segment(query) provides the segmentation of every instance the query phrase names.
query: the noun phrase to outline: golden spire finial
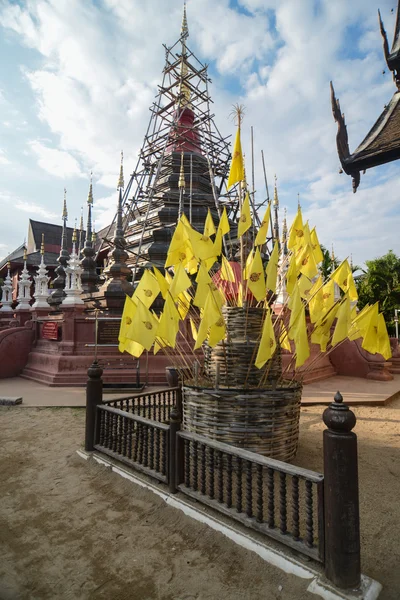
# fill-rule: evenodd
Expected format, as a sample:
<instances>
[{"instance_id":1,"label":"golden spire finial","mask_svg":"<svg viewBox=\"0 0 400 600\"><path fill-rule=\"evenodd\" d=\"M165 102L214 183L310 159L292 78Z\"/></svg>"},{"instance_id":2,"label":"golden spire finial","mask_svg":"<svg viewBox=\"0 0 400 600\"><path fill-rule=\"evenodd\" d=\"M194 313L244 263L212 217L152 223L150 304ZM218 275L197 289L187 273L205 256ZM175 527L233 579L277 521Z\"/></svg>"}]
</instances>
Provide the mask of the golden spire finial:
<instances>
[{"instance_id":1,"label":"golden spire finial","mask_svg":"<svg viewBox=\"0 0 400 600\"><path fill-rule=\"evenodd\" d=\"M42 233L42 237L40 253L43 257L45 251L44 248L45 248L44 243L44 233Z\"/></svg>"},{"instance_id":2,"label":"golden spire finial","mask_svg":"<svg viewBox=\"0 0 400 600\"><path fill-rule=\"evenodd\" d=\"M11 263L9 260L7 263L7 268L9 272L11 268Z\"/></svg>"},{"instance_id":3,"label":"golden spire finial","mask_svg":"<svg viewBox=\"0 0 400 600\"><path fill-rule=\"evenodd\" d=\"M298 192L297 197L298 195L298 209L301 210L301 208L299 196L300 196Z\"/></svg>"},{"instance_id":4,"label":"golden spire finial","mask_svg":"<svg viewBox=\"0 0 400 600\"><path fill-rule=\"evenodd\" d=\"M123 164L123 151L121 151L121 158L120 171L119 178L117 186L117 189L124 189L124 183Z\"/></svg>"},{"instance_id":5,"label":"golden spire finial","mask_svg":"<svg viewBox=\"0 0 400 600\"><path fill-rule=\"evenodd\" d=\"M184 165L184 154L185 153L181 152L181 159L180 172L178 185L179 189L183 189L185 188L185 184Z\"/></svg>"},{"instance_id":6,"label":"golden spire finial","mask_svg":"<svg viewBox=\"0 0 400 600\"><path fill-rule=\"evenodd\" d=\"M273 205L277 207L279 207L279 201L277 187L277 177L275 173L274 180L275 178L274 189L274 194Z\"/></svg>"},{"instance_id":7,"label":"golden spire finial","mask_svg":"<svg viewBox=\"0 0 400 600\"><path fill-rule=\"evenodd\" d=\"M286 241L287 231L287 210L285 206L284 208L284 213L283 226L282 230L283 236L284 241Z\"/></svg>"},{"instance_id":8,"label":"golden spire finial","mask_svg":"<svg viewBox=\"0 0 400 600\"><path fill-rule=\"evenodd\" d=\"M75 222L72 238L72 242L75 243L76 243L77 239L77 233L76 228L77 220L75 217Z\"/></svg>"},{"instance_id":9,"label":"golden spire finial","mask_svg":"<svg viewBox=\"0 0 400 600\"><path fill-rule=\"evenodd\" d=\"M352 254L351 252L350 259L350 268L353 269L353 261Z\"/></svg>"},{"instance_id":10,"label":"golden spire finial","mask_svg":"<svg viewBox=\"0 0 400 600\"><path fill-rule=\"evenodd\" d=\"M27 249L28 248L24 247L24 250L23 259L25 263L27 260Z\"/></svg>"},{"instance_id":11,"label":"golden spire finial","mask_svg":"<svg viewBox=\"0 0 400 600\"><path fill-rule=\"evenodd\" d=\"M92 178L92 173L91 171L90 178L90 184L88 196L87 200L87 204L89 205L93 205L93 195Z\"/></svg>"},{"instance_id":12,"label":"golden spire finial","mask_svg":"<svg viewBox=\"0 0 400 600\"><path fill-rule=\"evenodd\" d=\"M335 259L334 248L333 243L332 241L331 253L331 257L332 263Z\"/></svg>"},{"instance_id":13,"label":"golden spire finial","mask_svg":"<svg viewBox=\"0 0 400 600\"><path fill-rule=\"evenodd\" d=\"M83 230L83 207L81 207L81 211L80 226L80 232L84 231Z\"/></svg>"},{"instance_id":14,"label":"golden spire finial","mask_svg":"<svg viewBox=\"0 0 400 600\"><path fill-rule=\"evenodd\" d=\"M65 187L64 190L64 200L63 209L62 218L66 220L68 219L67 205L66 200L66 195L67 191Z\"/></svg>"},{"instance_id":15,"label":"golden spire finial","mask_svg":"<svg viewBox=\"0 0 400 600\"><path fill-rule=\"evenodd\" d=\"M187 21L186 8L186 2L184 2L183 15L182 20L181 33L181 37L187 38L189 35L188 25Z\"/></svg>"}]
</instances>

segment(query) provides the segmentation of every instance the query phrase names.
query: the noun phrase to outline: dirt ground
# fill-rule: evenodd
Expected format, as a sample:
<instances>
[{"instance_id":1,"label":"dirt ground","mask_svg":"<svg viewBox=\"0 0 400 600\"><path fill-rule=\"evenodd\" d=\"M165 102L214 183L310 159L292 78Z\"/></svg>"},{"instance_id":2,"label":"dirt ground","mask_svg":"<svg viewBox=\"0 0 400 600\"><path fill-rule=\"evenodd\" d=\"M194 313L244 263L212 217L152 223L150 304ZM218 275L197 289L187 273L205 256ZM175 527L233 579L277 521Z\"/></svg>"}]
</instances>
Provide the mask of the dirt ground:
<instances>
[{"instance_id":1,"label":"dirt ground","mask_svg":"<svg viewBox=\"0 0 400 600\"><path fill-rule=\"evenodd\" d=\"M0 407L0 462L1 484L0 523L0 600L48 599L167 600L306 600L317 597L305 591L309 582L283 573L206 526L192 520L165 504L160 498L101 467L81 460L74 451L84 442L84 409L51 409ZM384 584L381 600L397 600L400 596L399 542L400 492L400 399L385 407L359 407L355 409L358 420L361 520L362 544L362 571ZM300 447L295 463L318 471L322 469L322 407L314 406L302 410Z\"/></svg>"}]
</instances>

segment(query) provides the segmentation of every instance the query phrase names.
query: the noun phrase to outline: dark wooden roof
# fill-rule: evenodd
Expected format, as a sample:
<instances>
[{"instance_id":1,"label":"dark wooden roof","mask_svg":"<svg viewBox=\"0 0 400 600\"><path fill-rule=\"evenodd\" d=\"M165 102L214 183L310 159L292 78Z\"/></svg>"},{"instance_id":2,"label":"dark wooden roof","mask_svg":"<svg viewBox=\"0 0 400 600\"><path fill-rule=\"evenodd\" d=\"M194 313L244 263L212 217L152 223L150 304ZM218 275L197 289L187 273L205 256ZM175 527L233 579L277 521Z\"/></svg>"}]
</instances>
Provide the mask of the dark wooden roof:
<instances>
[{"instance_id":1,"label":"dark wooden roof","mask_svg":"<svg viewBox=\"0 0 400 600\"><path fill-rule=\"evenodd\" d=\"M44 233L45 250L51 252L59 252L61 243L62 231L62 226L54 224L35 221L29 218L28 241L27 248L28 254L38 251L40 251L42 236ZM70 252L72 249L72 240L73 228L67 226L67 247ZM79 230L78 232L78 240L79 238Z\"/></svg>"},{"instance_id":2,"label":"dark wooden roof","mask_svg":"<svg viewBox=\"0 0 400 600\"><path fill-rule=\"evenodd\" d=\"M347 130L344 115L341 110L339 101L336 96L331 82L331 98L333 115L338 127L336 140L338 154L343 170L353 178L353 189L355 193L360 182L360 173L367 169L394 161L400 158L400 0L398 6L396 24L393 43L390 52L386 34L381 17L379 12L380 31L382 35L384 52L388 68L392 71L397 90L367 135L354 152L350 154Z\"/></svg>"}]
</instances>

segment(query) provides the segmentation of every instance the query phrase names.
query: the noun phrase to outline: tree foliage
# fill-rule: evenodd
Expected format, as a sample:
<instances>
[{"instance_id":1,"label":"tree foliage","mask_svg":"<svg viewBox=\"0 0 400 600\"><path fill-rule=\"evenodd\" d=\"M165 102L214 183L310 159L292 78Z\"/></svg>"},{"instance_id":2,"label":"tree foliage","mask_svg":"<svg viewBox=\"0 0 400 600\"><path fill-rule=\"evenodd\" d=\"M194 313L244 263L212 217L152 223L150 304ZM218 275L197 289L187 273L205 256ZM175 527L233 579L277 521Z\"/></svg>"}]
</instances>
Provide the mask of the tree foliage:
<instances>
[{"instance_id":1,"label":"tree foliage","mask_svg":"<svg viewBox=\"0 0 400 600\"><path fill-rule=\"evenodd\" d=\"M384 315L390 335L394 333L394 312L395 308L400 308L400 258L396 256L391 249L387 254L374 260L366 261L367 269L362 274L355 278L359 299L358 306L361 310L366 304L372 304L378 301L380 310Z\"/></svg>"}]
</instances>

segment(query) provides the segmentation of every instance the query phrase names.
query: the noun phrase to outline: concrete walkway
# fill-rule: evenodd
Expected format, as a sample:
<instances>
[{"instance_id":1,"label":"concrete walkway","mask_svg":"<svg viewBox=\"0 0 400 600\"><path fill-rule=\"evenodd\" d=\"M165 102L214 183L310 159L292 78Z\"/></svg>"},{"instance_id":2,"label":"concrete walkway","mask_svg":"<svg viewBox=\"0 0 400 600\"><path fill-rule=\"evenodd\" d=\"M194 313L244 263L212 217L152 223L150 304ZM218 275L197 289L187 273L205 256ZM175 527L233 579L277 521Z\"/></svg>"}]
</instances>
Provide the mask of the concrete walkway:
<instances>
[{"instance_id":1,"label":"concrete walkway","mask_svg":"<svg viewBox=\"0 0 400 600\"><path fill-rule=\"evenodd\" d=\"M400 375L394 375L394 380L387 382L380 382L357 378L341 376L335 376L322 381L305 385L303 389L302 405L328 404L333 401L334 394L339 390L348 405L368 405L373 406L384 405L400 394ZM6 397L23 397L22 407L50 407L54 406L65 407L84 407L86 400L86 391L84 387L51 387L20 377L0 380L0 399ZM109 399L119 398L134 393L122 389L116 393L105 393L104 398ZM144 391L148 392L161 388L147 387Z\"/></svg>"}]
</instances>

